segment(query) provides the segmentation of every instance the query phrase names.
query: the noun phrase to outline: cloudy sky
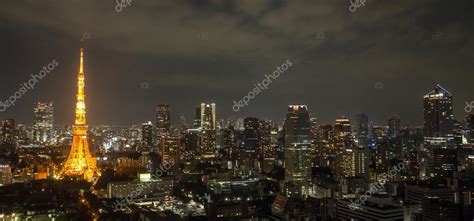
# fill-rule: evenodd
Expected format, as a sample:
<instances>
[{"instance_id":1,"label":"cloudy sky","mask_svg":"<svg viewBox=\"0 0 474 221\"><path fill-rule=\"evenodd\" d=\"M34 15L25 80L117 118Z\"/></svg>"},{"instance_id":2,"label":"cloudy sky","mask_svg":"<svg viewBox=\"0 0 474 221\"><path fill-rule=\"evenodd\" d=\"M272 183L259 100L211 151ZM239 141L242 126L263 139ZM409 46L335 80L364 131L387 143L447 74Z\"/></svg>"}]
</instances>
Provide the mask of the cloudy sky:
<instances>
[{"instance_id":1,"label":"cloudy sky","mask_svg":"<svg viewBox=\"0 0 474 221\"><path fill-rule=\"evenodd\" d=\"M195 106L202 102L217 102L218 118L253 116L273 119L278 122L284 118L287 104L306 103L321 123L332 123L337 116L345 115L353 119L356 114L366 112L375 123L384 123L390 114L400 114L403 123L418 124L422 122L422 96L438 83L442 85L455 95L455 118L463 120L465 102L474 100L474 23L474 0L404 0L396 1L368 0L353 12L349 12L350 0L132 0L131 5L117 12L115 0L40 0L17 0L3 2L0 8L0 100L5 100L19 90L21 83L27 81L55 58L60 64L30 91L21 97L16 104L0 114L0 118L14 118L21 123L32 124L34 101L54 101L56 124L69 124L73 122L75 88L79 57L80 40L85 37L86 59L88 120L90 124L133 124L154 119L154 105L161 103L170 103L172 119L175 123L181 115L192 121ZM270 85L268 90L256 97L237 113L232 111L233 101L240 99L268 74L289 59L294 65ZM376 88L377 81L383 84L383 88Z\"/></svg>"}]
</instances>

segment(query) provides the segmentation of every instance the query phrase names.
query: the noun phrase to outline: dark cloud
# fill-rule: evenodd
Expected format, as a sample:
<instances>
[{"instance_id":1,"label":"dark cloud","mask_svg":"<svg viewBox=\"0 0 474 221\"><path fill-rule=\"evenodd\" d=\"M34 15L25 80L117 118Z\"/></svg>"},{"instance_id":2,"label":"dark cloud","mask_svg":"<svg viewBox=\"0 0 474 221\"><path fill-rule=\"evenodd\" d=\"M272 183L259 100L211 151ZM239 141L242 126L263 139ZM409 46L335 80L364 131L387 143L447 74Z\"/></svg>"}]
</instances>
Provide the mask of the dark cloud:
<instances>
[{"instance_id":1,"label":"dark cloud","mask_svg":"<svg viewBox=\"0 0 474 221\"><path fill-rule=\"evenodd\" d=\"M79 40L86 31L92 38L85 41L89 118L91 124L136 123L153 119L153 106L159 103L170 103L174 120L181 115L192 118L195 106L200 102L217 101L219 117L252 115L272 118L279 122L290 103L306 103L323 122L331 122L339 115L353 116L360 112L368 112L370 117L377 122L384 122L388 114L399 113L405 123L421 123L421 96L439 82L455 95L455 112L458 119L463 119L464 102L474 100L473 90L466 82L473 82L473 38L474 4L471 0L448 1L436 0L368 1L354 13L348 12L349 1L281 0L187 0L165 1L137 0L118 14L114 9L116 1L51 1L19 0L4 2L0 10L0 40L2 48L0 94L5 99L18 89L20 83L53 59L61 62L55 73L40 82L37 88L24 96L16 105L0 116L17 118L22 122L31 123L33 102L39 100L54 100L57 123L72 123ZM251 90L253 86L287 59L293 60L295 65L270 86L269 90L253 99L250 105L237 113L232 112L232 101L239 99ZM384 88L379 90L374 87L376 82L383 82ZM142 88L141 83L148 83L150 88Z\"/></svg>"}]
</instances>

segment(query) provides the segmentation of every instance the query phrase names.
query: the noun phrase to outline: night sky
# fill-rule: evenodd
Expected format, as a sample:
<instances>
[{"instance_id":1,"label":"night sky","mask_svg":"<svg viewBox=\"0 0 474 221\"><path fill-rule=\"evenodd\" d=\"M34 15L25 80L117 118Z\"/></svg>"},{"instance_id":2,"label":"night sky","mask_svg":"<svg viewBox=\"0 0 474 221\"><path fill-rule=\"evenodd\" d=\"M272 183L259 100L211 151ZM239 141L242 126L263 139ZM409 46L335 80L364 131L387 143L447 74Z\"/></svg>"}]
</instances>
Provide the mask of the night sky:
<instances>
[{"instance_id":1,"label":"night sky","mask_svg":"<svg viewBox=\"0 0 474 221\"><path fill-rule=\"evenodd\" d=\"M154 119L155 104L166 103L170 104L172 121L176 123L182 114L191 122L195 106L202 102L216 102L218 118L253 116L272 119L279 123L284 118L288 104L305 103L322 123L332 123L337 116L345 115L353 119L357 113L367 112L371 121L385 124L388 115L399 114L403 124L422 124L422 96L439 83L455 95L455 119L463 120L465 102L474 100L474 0L408 0L398 1L368 0L354 12L349 12L350 0L134 0L120 12L115 11L116 2L112 0L2 1L0 8L0 99L5 100L16 92L25 81L55 59L59 62L59 66L19 99L16 104L0 114L0 118L15 118L19 123L32 124L34 101L55 101L55 124L72 124L74 116L74 104L81 38L85 37L85 62L88 124L135 124ZM286 60L291 60L294 65L269 85L269 89L258 95L236 114L232 109L233 101L239 100ZM376 82L381 82L384 88L375 88Z\"/></svg>"}]
</instances>

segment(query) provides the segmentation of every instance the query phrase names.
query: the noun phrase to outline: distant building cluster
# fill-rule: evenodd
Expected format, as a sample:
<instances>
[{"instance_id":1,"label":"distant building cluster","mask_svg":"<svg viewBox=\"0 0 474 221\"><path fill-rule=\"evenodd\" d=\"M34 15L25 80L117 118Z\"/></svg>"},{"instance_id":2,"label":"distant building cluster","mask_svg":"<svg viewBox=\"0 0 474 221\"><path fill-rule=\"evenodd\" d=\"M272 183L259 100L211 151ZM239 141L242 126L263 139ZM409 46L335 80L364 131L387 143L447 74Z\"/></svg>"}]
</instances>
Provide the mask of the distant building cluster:
<instances>
[{"instance_id":1,"label":"distant building cluster","mask_svg":"<svg viewBox=\"0 0 474 221\"><path fill-rule=\"evenodd\" d=\"M282 123L254 117L219 119L216 103L200 103L193 111L196 117L189 122L183 117L175 117L176 112L167 104L157 104L155 119L138 125L124 126L90 126L88 133L88 141L102 174L94 188L100 216L113 220L135 215L143 220L186 220L190 218L213 220L438 220L462 220L469 216L472 221L474 205L474 115L469 114L460 122L453 116L453 94L438 84L423 97L423 125L405 125L399 115L388 115L386 125L375 125L366 113L356 114L352 120L347 116L338 117L332 124L319 123L315 114L306 104L289 104ZM1 120L1 139L0 184L3 188L19 183L38 182L54 179L63 163L72 141L71 127L54 125L53 102L34 104L34 126L16 125L14 119ZM22 214L35 209L19 207L15 213ZM170 168L162 168L169 161L177 162ZM68 214L65 210L57 209L55 214ZM154 179L149 175L158 171L160 175ZM53 213L37 211L41 215ZM172 119L179 123L173 125ZM118 208L116 202L122 202Z\"/></svg>"}]
</instances>

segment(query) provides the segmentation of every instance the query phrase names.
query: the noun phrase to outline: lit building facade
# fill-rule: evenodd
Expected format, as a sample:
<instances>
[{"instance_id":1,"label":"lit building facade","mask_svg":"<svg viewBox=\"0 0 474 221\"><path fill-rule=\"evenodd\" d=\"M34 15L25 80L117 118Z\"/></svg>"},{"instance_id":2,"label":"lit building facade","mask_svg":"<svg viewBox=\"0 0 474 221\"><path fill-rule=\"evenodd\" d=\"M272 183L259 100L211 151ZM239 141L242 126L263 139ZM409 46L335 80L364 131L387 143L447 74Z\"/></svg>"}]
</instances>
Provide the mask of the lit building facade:
<instances>
[{"instance_id":1,"label":"lit building facade","mask_svg":"<svg viewBox=\"0 0 474 221\"><path fill-rule=\"evenodd\" d=\"M424 105L424 132L425 140L428 144L440 147L447 147L453 138L453 95L448 91L438 84L433 90L428 93L423 97Z\"/></svg>"},{"instance_id":2,"label":"lit building facade","mask_svg":"<svg viewBox=\"0 0 474 221\"><path fill-rule=\"evenodd\" d=\"M53 139L54 133L53 129L54 117L54 113L53 102L46 103L38 102L34 106L34 120L33 127L34 133L33 138L34 136L34 142L39 143L44 143L49 142Z\"/></svg>"},{"instance_id":3,"label":"lit building facade","mask_svg":"<svg viewBox=\"0 0 474 221\"><path fill-rule=\"evenodd\" d=\"M200 108L200 125L201 129L206 130L215 130L216 128L216 104L214 103L207 104L205 103L201 103Z\"/></svg>"},{"instance_id":4,"label":"lit building facade","mask_svg":"<svg viewBox=\"0 0 474 221\"><path fill-rule=\"evenodd\" d=\"M357 146L360 148L367 148L368 142L368 131L369 133L368 124L368 116L366 113L362 113L362 114L357 115L356 120L356 136Z\"/></svg>"},{"instance_id":5,"label":"lit building facade","mask_svg":"<svg viewBox=\"0 0 474 221\"><path fill-rule=\"evenodd\" d=\"M387 135L392 138L398 137L400 135L401 127L401 122L400 117L396 115L393 115L388 118L388 131Z\"/></svg>"},{"instance_id":6,"label":"lit building facade","mask_svg":"<svg viewBox=\"0 0 474 221\"><path fill-rule=\"evenodd\" d=\"M159 104L156 108L156 126L159 134L166 134L170 132L170 112L169 105L167 104Z\"/></svg>"},{"instance_id":7,"label":"lit building facade","mask_svg":"<svg viewBox=\"0 0 474 221\"><path fill-rule=\"evenodd\" d=\"M152 148L154 145L154 127L152 123L150 122L146 122L148 123L143 123L142 126L141 130L142 132L142 146L148 148Z\"/></svg>"},{"instance_id":8,"label":"lit building facade","mask_svg":"<svg viewBox=\"0 0 474 221\"><path fill-rule=\"evenodd\" d=\"M289 105L287 114L284 125L284 153L285 175L285 182L304 182L311 176L310 147L311 142L310 135L310 123L308 110L306 105Z\"/></svg>"}]
</instances>

